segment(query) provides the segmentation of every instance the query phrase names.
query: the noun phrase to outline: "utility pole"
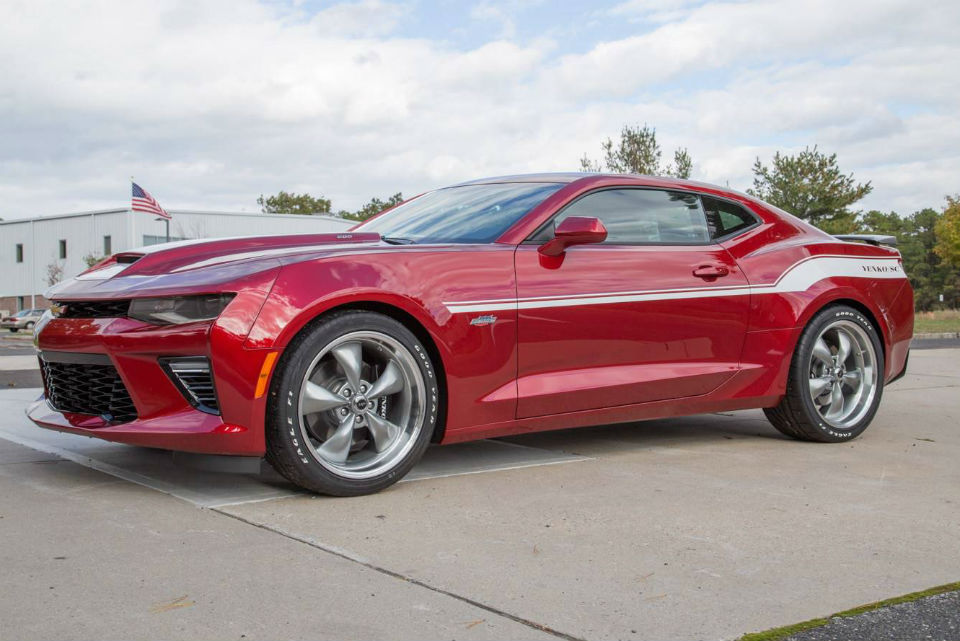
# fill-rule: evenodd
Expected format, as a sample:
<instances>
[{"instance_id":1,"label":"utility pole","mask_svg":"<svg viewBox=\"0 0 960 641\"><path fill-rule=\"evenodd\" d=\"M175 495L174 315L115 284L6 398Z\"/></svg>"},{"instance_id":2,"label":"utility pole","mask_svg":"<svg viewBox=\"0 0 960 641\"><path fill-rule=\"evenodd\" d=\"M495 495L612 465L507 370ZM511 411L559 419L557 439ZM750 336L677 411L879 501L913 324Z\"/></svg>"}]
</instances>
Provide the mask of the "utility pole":
<instances>
[{"instance_id":1,"label":"utility pole","mask_svg":"<svg viewBox=\"0 0 960 641\"><path fill-rule=\"evenodd\" d=\"M165 242L170 243L170 218L156 218L155 221L164 221L165 225Z\"/></svg>"},{"instance_id":2,"label":"utility pole","mask_svg":"<svg viewBox=\"0 0 960 641\"><path fill-rule=\"evenodd\" d=\"M35 308L36 304L35 300L36 296L35 292L37 284L36 267L36 255L38 254L38 250L36 242L36 237L34 225L35 221L31 218L30 223L31 244L30 247L31 274L30 289L30 301L31 308Z\"/></svg>"}]
</instances>

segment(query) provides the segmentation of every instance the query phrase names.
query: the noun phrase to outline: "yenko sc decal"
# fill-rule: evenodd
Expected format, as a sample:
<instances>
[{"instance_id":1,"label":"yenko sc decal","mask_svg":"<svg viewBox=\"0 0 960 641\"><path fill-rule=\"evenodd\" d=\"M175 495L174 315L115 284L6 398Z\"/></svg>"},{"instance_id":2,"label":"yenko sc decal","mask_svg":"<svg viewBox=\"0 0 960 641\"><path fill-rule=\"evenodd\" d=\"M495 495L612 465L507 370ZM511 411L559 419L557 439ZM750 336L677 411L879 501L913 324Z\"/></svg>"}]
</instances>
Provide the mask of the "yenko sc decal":
<instances>
[{"instance_id":1,"label":"yenko sc decal","mask_svg":"<svg viewBox=\"0 0 960 641\"><path fill-rule=\"evenodd\" d=\"M898 264L894 265L862 265L861 267L864 272L875 273L884 273L897 272L902 273L902 269L901 265Z\"/></svg>"}]
</instances>

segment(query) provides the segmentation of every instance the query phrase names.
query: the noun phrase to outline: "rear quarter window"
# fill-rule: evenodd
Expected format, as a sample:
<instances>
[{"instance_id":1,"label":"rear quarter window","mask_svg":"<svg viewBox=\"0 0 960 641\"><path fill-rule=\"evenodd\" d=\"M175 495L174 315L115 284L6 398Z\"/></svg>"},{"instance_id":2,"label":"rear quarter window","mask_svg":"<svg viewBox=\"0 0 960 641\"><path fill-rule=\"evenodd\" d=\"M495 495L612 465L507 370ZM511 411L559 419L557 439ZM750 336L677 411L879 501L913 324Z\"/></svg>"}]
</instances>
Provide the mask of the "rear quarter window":
<instances>
[{"instance_id":1,"label":"rear quarter window","mask_svg":"<svg viewBox=\"0 0 960 641\"><path fill-rule=\"evenodd\" d=\"M759 222L756 216L742 207L732 202L707 196L701 196L701 200L706 217L711 239L715 240L730 237L748 229Z\"/></svg>"}]
</instances>

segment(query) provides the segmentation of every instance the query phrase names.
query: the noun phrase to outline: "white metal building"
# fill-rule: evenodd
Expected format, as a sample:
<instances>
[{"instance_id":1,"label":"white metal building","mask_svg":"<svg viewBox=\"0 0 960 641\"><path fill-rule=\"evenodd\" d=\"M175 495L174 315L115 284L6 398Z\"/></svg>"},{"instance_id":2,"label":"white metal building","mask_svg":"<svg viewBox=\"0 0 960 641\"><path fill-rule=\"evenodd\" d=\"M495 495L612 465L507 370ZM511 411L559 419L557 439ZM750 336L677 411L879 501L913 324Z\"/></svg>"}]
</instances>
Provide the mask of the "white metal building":
<instances>
[{"instance_id":1,"label":"white metal building","mask_svg":"<svg viewBox=\"0 0 960 641\"><path fill-rule=\"evenodd\" d=\"M62 270L62 278L72 277L87 268L86 258L90 256L101 257L147 245L166 242L165 222L147 214L126 209L105 210L4 221L0 221L0 312L49 306L42 294L49 286L50 271ZM344 231L357 223L332 216L213 212L168 210L172 217L169 226L170 240L263 235L320 233Z\"/></svg>"}]
</instances>

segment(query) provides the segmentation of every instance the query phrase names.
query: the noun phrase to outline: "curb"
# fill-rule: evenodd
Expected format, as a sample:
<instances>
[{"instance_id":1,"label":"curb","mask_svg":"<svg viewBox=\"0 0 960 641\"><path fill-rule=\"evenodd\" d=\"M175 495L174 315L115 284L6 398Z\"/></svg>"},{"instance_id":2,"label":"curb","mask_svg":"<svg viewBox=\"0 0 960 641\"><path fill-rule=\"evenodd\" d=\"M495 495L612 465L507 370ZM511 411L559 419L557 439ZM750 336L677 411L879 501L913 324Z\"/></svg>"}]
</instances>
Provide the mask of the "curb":
<instances>
[{"instance_id":1,"label":"curb","mask_svg":"<svg viewBox=\"0 0 960 641\"><path fill-rule=\"evenodd\" d=\"M916 340L941 339L955 339L960 338L960 332L940 332L938 333L918 333L914 334L913 339Z\"/></svg>"}]
</instances>

